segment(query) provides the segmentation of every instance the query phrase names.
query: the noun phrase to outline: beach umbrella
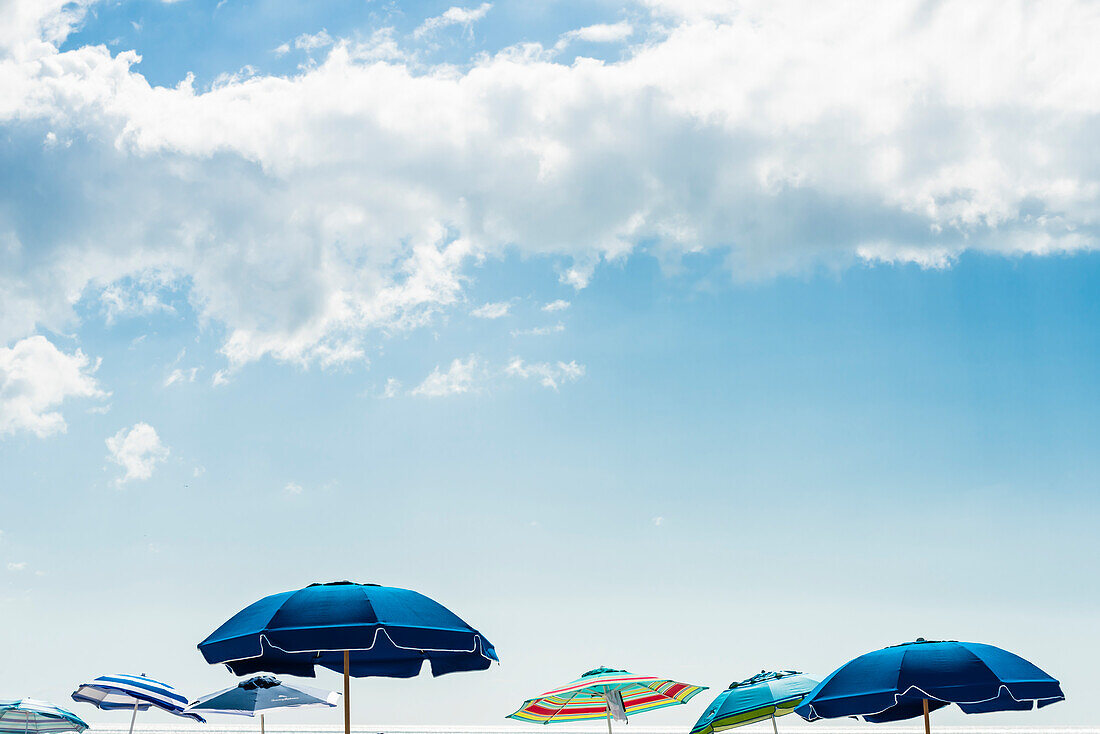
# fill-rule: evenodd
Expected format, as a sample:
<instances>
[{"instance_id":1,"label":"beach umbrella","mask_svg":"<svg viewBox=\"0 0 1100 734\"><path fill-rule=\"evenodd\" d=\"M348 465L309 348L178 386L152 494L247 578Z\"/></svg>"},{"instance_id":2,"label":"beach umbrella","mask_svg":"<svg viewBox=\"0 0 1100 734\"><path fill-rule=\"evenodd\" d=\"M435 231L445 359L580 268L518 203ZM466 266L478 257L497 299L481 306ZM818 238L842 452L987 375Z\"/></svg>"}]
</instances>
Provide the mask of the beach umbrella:
<instances>
[{"instance_id":1,"label":"beach umbrella","mask_svg":"<svg viewBox=\"0 0 1100 734\"><path fill-rule=\"evenodd\" d=\"M81 684L70 696L74 701L92 704L102 710L132 710L129 732L132 734L138 710L144 711L153 706L178 716L190 718L202 723L206 722L200 715L185 711L188 701L187 697L168 684L150 678L145 675L113 674L98 677L88 683Z\"/></svg>"},{"instance_id":2,"label":"beach umbrella","mask_svg":"<svg viewBox=\"0 0 1100 734\"><path fill-rule=\"evenodd\" d=\"M416 677L427 660L434 676L463 671L486 670L498 657L492 643L448 609L426 596L410 590L344 581L310 586L265 597L237 613L197 646L208 663L224 663L236 676L262 672L314 677L316 666L343 673L345 733L350 734L350 677L380 676L402 678Z\"/></svg>"},{"instance_id":3,"label":"beach umbrella","mask_svg":"<svg viewBox=\"0 0 1100 734\"><path fill-rule=\"evenodd\" d=\"M770 719L777 734L776 718L790 713L819 682L796 671L788 671L762 672L745 680L733 683L715 698L691 730L691 734L709 734Z\"/></svg>"},{"instance_id":4,"label":"beach umbrella","mask_svg":"<svg viewBox=\"0 0 1100 734\"><path fill-rule=\"evenodd\" d=\"M628 715L685 703L707 687L629 673L630 672L602 667L586 672L578 679L527 701L507 718L541 724L606 719L610 733L612 718L625 722Z\"/></svg>"},{"instance_id":5,"label":"beach umbrella","mask_svg":"<svg viewBox=\"0 0 1100 734\"><path fill-rule=\"evenodd\" d=\"M47 702L26 698L11 700L0 700L0 734L62 734L68 732L80 733L88 728L88 724L73 713Z\"/></svg>"},{"instance_id":6,"label":"beach umbrella","mask_svg":"<svg viewBox=\"0 0 1100 734\"><path fill-rule=\"evenodd\" d=\"M287 684L272 676L256 676L240 683L236 686L203 696L188 706L186 710L220 714L249 716L260 715L260 732L264 733L264 712L276 709L313 707L335 707L340 699L340 693L301 685Z\"/></svg>"},{"instance_id":7,"label":"beach umbrella","mask_svg":"<svg viewBox=\"0 0 1100 734\"><path fill-rule=\"evenodd\" d=\"M824 718L859 717L873 723L899 721L923 715L926 734L930 733L929 713L954 703L967 714L1032 709L1065 700L1059 682L1023 658L992 645L951 641L927 641L922 639L890 647L862 655L841 666L822 681L795 710L808 722Z\"/></svg>"}]
</instances>

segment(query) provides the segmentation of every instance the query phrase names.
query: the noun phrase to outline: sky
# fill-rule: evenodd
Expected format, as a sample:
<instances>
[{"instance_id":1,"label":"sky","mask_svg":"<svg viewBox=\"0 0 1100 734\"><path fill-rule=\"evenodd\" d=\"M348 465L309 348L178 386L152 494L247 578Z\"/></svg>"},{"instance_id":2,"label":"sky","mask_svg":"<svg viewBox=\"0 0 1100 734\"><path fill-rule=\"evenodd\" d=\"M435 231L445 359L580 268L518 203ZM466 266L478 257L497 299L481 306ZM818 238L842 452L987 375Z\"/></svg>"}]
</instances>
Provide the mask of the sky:
<instances>
[{"instance_id":1,"label":"sky","mask_svg":"<svg viewBox=\"0 0 1100 734\"><path fill-rule=\"evenodd\" d=\"M31 695L64 705L77 683L108 672L149 673L195 697L235 683L228 670L205 664L195 645L252 600L317 581L350 580L413 588L447 605L496 644L502 663L483 673L353 681L356 724L498 724L525 699L604 664L721 689L766 667L824 675L857 654L916 638L986 641L1020 653L1062 681L1068 700L1037 712L967 717L952 709L933 714L942 725L1090 725L1096 686L1100 487L1100 217L1098 6L1089 2L904 1L896 3L709 0L281 3L268 0L0 0L0 647L0 698ZM711 698L708 694L637 722L685 732ZM91 723L125 725L127 716L74 707ZM340 724L339 713L307 712L284 721ZM338 689L340 677L322 670L314 684ZM150 725L180 721L152 711Z\"/></svg>"}]
</instances>

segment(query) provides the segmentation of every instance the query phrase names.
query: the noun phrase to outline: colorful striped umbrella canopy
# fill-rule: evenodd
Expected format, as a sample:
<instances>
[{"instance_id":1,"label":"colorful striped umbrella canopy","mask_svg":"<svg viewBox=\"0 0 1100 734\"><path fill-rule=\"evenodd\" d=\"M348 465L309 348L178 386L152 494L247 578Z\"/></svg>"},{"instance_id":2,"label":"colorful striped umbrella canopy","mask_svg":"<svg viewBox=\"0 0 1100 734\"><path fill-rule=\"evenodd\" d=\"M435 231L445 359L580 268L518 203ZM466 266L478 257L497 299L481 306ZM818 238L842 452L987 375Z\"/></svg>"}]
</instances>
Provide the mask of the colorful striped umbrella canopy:
<instances>
[{"instance_id":1,"label":"colorful striped umbrella canopy","mask_svg":"<svg viewBox=\"0 0 1100 734\"><path fill-rule=\"evenodd\" d=\"M621 697L621 715L634 714L685 703L707 687L629 673L625 671L601 667L584 673L579 679L527 701L508 718L542 724L607 719L609 732L611 728L612 709L617 708Z\"/></svg>"},{"instance_id":2,"label":"colorful striped umbrella canopy","mask_svg":"<svg viewBox=\"0 0 1100 734\"><path fill-rule=\"evenodd\" d=\"M47 702L26 698L12 700L0 700L0 734L27 734L31 732L45 734L61 734L67 732L83 732L89 725L73 713Z\"/></svg>"},{"instance_id":3,"label":"colorful striped umbrella canopy","mask_svg":"<svg viewBox=\"0 0 1100 734\"><path fill-rule=\"evenodd\" d=\"M143 674L139 676L127 674L112 674L98 677L88 683L83 683L70 695L74 701L92 704L102 710L132 710L130 730L132 734L137 712L147 710L153 706L178 716L191 718L203 724L206 720L197 714L185 711L188 704L188 698L168 684L150 678Z\"/></svg>"},{"instance_id":4,"label":"colorful striped umbrella canopy","mask_svg":"<svg viewBox=\"0 0 1100 734\"><path fill-rule=\"evenodd\" d=\"M732 683L727 690L719 694L691 730L691 734L709 734L770 719L777 734L775 718L792 712L818 682L796 671L762 672L741 682Z\"/></svg>"}]
</instances>

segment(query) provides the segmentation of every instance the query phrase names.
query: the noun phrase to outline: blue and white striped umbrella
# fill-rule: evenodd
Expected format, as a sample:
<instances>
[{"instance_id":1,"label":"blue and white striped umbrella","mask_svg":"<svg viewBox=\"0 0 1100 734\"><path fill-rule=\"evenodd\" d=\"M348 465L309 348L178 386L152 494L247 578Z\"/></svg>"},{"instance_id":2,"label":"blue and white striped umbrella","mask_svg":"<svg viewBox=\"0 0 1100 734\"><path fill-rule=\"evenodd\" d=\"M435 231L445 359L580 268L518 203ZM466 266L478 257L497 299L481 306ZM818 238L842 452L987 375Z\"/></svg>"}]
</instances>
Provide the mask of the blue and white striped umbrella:
<instances>
[{"instance_id":1,"label":"blue and white striped umbrella","mask_svg":"<svg viewBox=\"0 0 1100 734\"><path fill-rule=\"evenodd\" d=\"M13 700L0 700L0 734L61 734L69 732L81 733L88 728L88 724L74 714L47 702L26 698Z\"/></svg>"},{"instance_id":2,"label":"blue and white striped umbrella","mask_svg":"<svg viewBox=\"0 0 1100 734\"><path fill-rule=\"evenodd\" d=\"M114 674L101 676L88 683L81 684L71 695L74 701L89 703L103 710L114 710L125 709L133 711L130 728L132 734L137 712L147 710L153 706L178 716L190 718L205 724L205 720L197 714L185 710L188 704L188 698L171 686L143 675Z\"/></svg>"}]
</instances>

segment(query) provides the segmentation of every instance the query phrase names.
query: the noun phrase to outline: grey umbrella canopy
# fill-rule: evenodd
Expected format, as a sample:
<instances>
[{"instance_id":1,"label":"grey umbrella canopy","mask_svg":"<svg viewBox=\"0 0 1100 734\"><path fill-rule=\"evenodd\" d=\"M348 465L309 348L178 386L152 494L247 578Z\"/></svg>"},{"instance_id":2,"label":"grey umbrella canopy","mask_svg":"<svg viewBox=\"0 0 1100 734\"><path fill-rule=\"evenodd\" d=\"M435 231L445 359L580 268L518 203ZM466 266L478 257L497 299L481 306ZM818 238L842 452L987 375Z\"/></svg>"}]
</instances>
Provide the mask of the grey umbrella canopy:
<instances>
[{"instance_id":1,"label":"grey umbrella canopy","mask_svg":"<svg viewBox=\"0 0 1100 734\"><path fill-rule=\"evenodd\" d=\"M189 705L186 710L208 713L249 716L260 714L262 733L264 712L279 709L313 707L335 707L342 697L337 692L306 686L287 684L272 676L256 676L240 683L234 687L215 692L202 697Z\"/></svg>"}]
</instances>

